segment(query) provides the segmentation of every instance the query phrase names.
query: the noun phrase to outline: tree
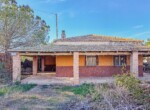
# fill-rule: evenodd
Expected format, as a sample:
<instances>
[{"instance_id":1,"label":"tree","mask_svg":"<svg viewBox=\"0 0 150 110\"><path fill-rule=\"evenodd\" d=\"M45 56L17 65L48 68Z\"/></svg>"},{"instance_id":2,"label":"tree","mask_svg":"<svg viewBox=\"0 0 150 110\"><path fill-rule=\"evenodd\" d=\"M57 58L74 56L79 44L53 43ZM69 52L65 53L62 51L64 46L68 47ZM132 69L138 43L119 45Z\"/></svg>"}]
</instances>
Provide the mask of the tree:
<instances>
[{"instance_id":1,"label":"tree","mask_svg":"<svg viewBox=\"0 0 150 110\"><path fill-rule=\"evenodd\" d=\"M148 46L150 46L150 40L149 38L145 44Z\"/></svg>"},{"instance_id":2,"label":"tree","mask_svg":"<svg viewBox=\"0 0 150 110\"><path fill-rule=\"evenodd\" d=\"M50 27L46 24L47 23L38 16L35 16L33 11L29 6L21 5L23 6L18 6L16 0L0 0L0 46L6 53L8 49L10 49L22 46L32 46L43 43L47 43L49 40L48 31L49 33Z\"/></svg>"}]
</instances>

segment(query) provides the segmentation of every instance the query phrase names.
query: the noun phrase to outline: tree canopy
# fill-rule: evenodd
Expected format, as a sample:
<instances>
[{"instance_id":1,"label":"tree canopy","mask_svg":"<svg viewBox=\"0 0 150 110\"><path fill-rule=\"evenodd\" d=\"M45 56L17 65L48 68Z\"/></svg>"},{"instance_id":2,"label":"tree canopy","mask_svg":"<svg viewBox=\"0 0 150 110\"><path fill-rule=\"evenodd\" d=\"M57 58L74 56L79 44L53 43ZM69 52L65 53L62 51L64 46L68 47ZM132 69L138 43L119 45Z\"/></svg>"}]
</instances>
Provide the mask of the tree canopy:
<instances>
[{"instance_id":1,"label":"tree canopy","mask_svg":"<svg viewBox=\"0 0 150 110\"><path fill-rule=\"evenodd\" d=\"M150 39L148 39L146 43L147 46L150 46Z\"/></svg>"},{"instance_id":2,"label":"tree canopy","mask_svg":"<svg viewBox=\"0 0 150 110\"><path fill-rule=\"evenodd\" d=\"M48 35L50 28L46 23L46 22L39 17L34 15L34 11L27 5L25 5L19 6L16 1L17 0L0 0L0 47L4 49L6 52L9 48L10 49L22 46L33 46L38 44L45 43L49 41L49 37Z\"/></svg>"}]
</instances>

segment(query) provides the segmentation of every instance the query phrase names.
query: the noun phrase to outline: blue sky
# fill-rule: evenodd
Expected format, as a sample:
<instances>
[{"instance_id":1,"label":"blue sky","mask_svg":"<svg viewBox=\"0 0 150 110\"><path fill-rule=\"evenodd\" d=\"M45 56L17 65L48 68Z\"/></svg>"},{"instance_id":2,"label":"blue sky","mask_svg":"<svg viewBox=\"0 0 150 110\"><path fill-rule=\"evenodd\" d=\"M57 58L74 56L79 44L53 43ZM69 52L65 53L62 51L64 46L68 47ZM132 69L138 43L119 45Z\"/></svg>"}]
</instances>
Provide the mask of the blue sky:
<instances>
[{"instance_id":1,"label":"blue sky","mask_svg":"<svg viewBox=\"0 0 150 110\"><path fill-rule=\"evenodd\" d=\"M58 13L59 21L58 19L59 29L59 38L61 35L61 30L65 30L66 32L66 36L68 37L82 35L92 34L96 34L112 36L118 36L123 37L140 39L145 40L150 37L150 0L17 0L18 4L21 5L23 4L28 5L33 9L36 15L38 15L47 22L48 26L49 24L51 28L50 34L51 40L55 39L56 38L55 29L56 31L55 24L55 16L50 13Z\"/></svg>"}]
</instances>

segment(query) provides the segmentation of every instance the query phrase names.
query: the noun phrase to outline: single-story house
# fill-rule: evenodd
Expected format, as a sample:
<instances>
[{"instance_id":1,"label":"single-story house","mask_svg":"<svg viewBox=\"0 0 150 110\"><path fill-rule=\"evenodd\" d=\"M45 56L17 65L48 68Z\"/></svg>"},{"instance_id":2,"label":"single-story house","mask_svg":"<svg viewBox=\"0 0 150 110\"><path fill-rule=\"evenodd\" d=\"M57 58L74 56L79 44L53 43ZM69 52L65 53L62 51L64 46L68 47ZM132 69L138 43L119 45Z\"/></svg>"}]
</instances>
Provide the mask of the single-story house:
<instances>
[{"instance_id":1,"label":"single-story house","mask_svg":"<svg viewBox=\"0 0 150 110\"><path fill-rule=\"evenodd\" d=\"M61 37L61 38L54 41L49 45L38 45L34 47L30 47L18 48L10 50L12 54L13 64L13 81L15 81L20 80L21 68L20 64L20 60L21 56L24 56L33 57L33 65L32 69L33 75L37 75L36 74L41 72L43 74L47 72L52 72L54 73L56 77L71 77L74 79L74 83L78 84L79 82L79 78L82 77L109 77L118 74L122 74L122 67L126 68L126 71L128 71L134 74L138 77L142 77L143 75L143 57L148 56L150 55L150 48L146 46L143 45L143 41L134 39L127 38L113 37L109 36L93 35L94 34L89 35L73 37L66 38L64 30Z\"/></svg>"}]
</instances>

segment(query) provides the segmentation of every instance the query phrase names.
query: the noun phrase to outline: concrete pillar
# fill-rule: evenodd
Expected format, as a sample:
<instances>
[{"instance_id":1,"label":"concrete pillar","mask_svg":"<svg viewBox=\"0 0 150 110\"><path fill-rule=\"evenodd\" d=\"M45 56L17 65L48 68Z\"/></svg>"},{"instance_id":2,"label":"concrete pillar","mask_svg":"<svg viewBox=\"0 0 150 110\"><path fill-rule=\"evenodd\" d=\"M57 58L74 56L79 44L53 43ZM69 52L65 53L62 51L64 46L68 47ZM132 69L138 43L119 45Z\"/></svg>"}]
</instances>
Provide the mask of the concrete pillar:
<instances>
[{"instance_id":1,"label":"concrete pillar","mask_svg":"<svg viewBox=\"0 0 150 110\"><path fill-rule=\"evenodd\" d=\"M137 51L133 51L130 58L130 72L132 73L137 77L139 76L138 63L139 65L138 60L139 62L138 57L138 52Z\"/></svg>"},{"instance_id":2,"label":"concrete pillar","mask_svg":"<svg viewBox=\"0 0 150 110\"><path fill-rule=\"evenodd\" d=\"M33 58L33 63L32 67L33 71L33 75L37 75L37 71L38 63L38 58L39 57L35 56Z\"/></svg>"},{"instance_id":3,"label":"concrete pillar","mask_svg":"<svg viewBox=\"0 0 150 110\"><path fill-rule=\"evenodd\" d=\"M44 72L45 66L45 60L43 56L42 59L42 67L41 65L42 69L42 72Z\"/></svg>"},{"instance_id":4,"label":"concrete pillar","mask_svg":"<svg viewBox=\"0 0 150 110\"><path fill-rule=\"evenodd\" d=\"M79 84L79 52L74 52L73 55L73 74L74 80L74 84Z\"/></svg>"},{"instance_id":5,"label":"concrete pillar","mask_svg":"<svg viewBox=\"0 0 150 110\"><path fill-rule=\"evenodd\" d=\"M20 81L21 79L21 58L19 54L18 53L14 53L14 55L12 55L12 69L13 71L12 76L13 82Z\"/></svg>"}]
</instances>

